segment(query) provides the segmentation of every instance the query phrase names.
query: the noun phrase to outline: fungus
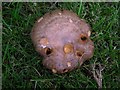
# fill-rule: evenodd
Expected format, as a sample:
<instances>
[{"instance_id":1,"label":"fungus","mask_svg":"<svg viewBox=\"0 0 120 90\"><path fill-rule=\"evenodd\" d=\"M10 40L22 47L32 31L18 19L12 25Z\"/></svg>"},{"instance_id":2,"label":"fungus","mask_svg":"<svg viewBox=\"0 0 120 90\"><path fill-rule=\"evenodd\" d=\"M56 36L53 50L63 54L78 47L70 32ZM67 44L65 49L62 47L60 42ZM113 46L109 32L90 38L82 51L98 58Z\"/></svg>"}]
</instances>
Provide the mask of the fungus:
<instances>
[{"instance_id":1,"label":"fungus","mask_svg":"<svg viewBox=\"0 0 120 90\"><path fill-rule=\"evenodd\" d=\"M93 56L94 49L94 45L90 38L91 33L90 29L90 25L83 20L78 17L74 12L66 10L55 10L51 12L49 12L47 13L37 20L31 32L31 38L35 48L37 52L44 56L43 63L43 65L47 67L49 69L54 73L63 73L71 71L79 67L79 65L82 65L82 63L89 59Z\"/></svg>"}]
</instances>

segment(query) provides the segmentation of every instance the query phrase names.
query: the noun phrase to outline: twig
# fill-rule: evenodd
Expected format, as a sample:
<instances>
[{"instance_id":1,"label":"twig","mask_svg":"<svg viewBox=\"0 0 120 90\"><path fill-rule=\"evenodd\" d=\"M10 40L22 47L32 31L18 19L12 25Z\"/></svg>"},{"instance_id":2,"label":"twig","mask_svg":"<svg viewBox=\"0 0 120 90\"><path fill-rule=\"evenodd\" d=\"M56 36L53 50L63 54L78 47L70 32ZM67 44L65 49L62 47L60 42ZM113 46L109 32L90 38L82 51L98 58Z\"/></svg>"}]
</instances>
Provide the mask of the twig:
<instances>
[{"instance_id":1,"label":"twig","mask_svg":"<svg viewBox=\"0 0 120 90\"><path fill-rule=\"evenodd\" d=\"M92 65L92 70L93 76L96 81L98 85L98 88L101 89L102 87L102 71L105 69L100 65L102 64L98 64L98 69L95 69L96 66L95 63Z\"/></svg>"}]
</instances>

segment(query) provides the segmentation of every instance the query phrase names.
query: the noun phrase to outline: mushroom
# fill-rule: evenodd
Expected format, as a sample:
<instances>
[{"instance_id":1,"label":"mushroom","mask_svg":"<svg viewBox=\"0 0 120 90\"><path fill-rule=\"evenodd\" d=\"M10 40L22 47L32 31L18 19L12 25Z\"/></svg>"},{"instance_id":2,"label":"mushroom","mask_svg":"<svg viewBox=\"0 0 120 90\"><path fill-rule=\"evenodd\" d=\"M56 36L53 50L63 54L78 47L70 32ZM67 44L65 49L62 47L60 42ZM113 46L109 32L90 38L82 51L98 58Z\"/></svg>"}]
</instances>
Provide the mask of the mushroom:
<instances>
[{"instance_id":1,"label":"mushroom","mask_svg":"<svg viewBox=\"0 0 120 90\"><path fill-rule=\"evenodd\" d=\"M50 69L53 73L63 73L71 71L77 68L82 65L85 61L89 59L93 56L94 46L93 42L91 41L90 36L91 33L89 24L86 23L85 20L79 18L74 12L66 10L54 10L54 11L47 13L44 16L37 20L31 32L31 38L35 48L37 52L44 56L43 64L46 68Z\"/></svg>"}]
</instances>

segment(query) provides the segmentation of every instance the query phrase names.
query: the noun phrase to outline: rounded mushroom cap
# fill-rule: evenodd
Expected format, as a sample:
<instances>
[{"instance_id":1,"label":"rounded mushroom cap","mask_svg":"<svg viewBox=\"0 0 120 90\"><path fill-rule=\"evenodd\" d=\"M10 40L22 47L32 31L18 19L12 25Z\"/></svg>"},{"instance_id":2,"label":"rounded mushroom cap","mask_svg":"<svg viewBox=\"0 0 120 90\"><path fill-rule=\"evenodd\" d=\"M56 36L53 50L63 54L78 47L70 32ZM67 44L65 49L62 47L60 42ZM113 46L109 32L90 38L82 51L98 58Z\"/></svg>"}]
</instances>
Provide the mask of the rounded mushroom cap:
<instances>
[{"instance_id":1,"label":"rounded mushroom cap","mask_svg":"<svg viewBox=\"0 0 120 90\"><path fill-rule=\"evenodd\" d=\"M83 20L79 18L76 14L71 11L65 10L55 10L44 15L44 16L37 20L32 30L31 35L32 40L37 52L44 56L43 65L52 70L54 74L55 73L64 73L72 70L76 68L81 65L86 60L92 57L93 55L94 45L92 41L90 39L90 26Z\"/></svg>"}]
</instances>

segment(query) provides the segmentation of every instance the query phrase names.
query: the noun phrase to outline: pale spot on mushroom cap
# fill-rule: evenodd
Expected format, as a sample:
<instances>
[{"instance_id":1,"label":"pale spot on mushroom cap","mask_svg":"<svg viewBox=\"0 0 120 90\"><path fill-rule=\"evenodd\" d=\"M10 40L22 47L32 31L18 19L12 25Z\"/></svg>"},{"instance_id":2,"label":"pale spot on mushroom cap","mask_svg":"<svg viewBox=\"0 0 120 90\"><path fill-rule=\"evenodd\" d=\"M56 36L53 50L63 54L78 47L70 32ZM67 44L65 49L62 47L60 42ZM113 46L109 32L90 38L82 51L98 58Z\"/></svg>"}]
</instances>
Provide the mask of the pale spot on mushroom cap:
<instances>
[{"instance_id":1,"label":"pale spot on mushroom cap","mask_svg":"<svg viewBox=\"0 0 120 90\"><path fill-rule=\"evenodd\" d=\"M48 44L48 39L46 38L42 38L39 42L40 44L45 46L46 45Z\"/></svg>"},{"instance_id":2,"label":"pale spot on mushroom cap","mask_svg":"<svg viewBox=\"0 0 120 90\"><path fill-rule=\"evenodd\" d=\"M64 52L67 54L73 52L73 45L69 43L67 44L65 44L64 47Z\"/></svg>"},{"instance_id":3,"label":"pale spot on mushroom cap","mask_svg":"<svg viewBox=\"0 0 120 90\"><path fill-rule=\"evenodd\" d=\"M91 31L88 31L88 36L92 35L91 34Z\"/></svg>"},{"instance_id":4,"label":"pale spot on mushroom cap","mask_svg":"<svg viewBox=\"0 0 120 90\"><path fill-rule=\"evenodd\" d=\"M72 19L69 19L69 22L72 23L73 22Z\"/></svg>"},{"instance_id":5,"label":"pale spot on mushroom cap","mask_svg":"<svg viewBox=\"0 0 120 90\"><path fill-rule=\"evenodd\" d=\"M53 74L54 73L57 73L56 69L52 69Z\"/></svg>"},{"instance_id":6,"label":"pale spot on mushroom cap","mask_svg":"<svg viewBox=\"0 0 120 90\"><path fill-rule=\"evenodd\" d=\"M71 63L69 62L67 62L67 66L70 67L71 67Z\"/></svg>"},{"instance_id":7,"label":"pale spot on mushroom cap","mask_svg":"<svg viewBox=\"0 0 120 90\"><path fill-rule=\"evenodd\" d=\"M38 18L38 24L43 18L42 16L39 20Z\"/></svg>"},{"instance_id":8,"label":"pale spot on mushroom cap","mask_svg":"<svg viewBox=\"0 0 120 90\"><path fill-rule=\"evenodd\" d=\"M48 46L42 45L39 47L46 48Z\"/></svg>"},{"instance_id":9,"label":"pale spot on mushroom cap","mask_svg":"<svg viewBox=\"0 0 120 90\"><path fill-rule=\"evenodd\" d=\"M58 13L60 15L63 13Z\"/></svg>"}]
</instances>

